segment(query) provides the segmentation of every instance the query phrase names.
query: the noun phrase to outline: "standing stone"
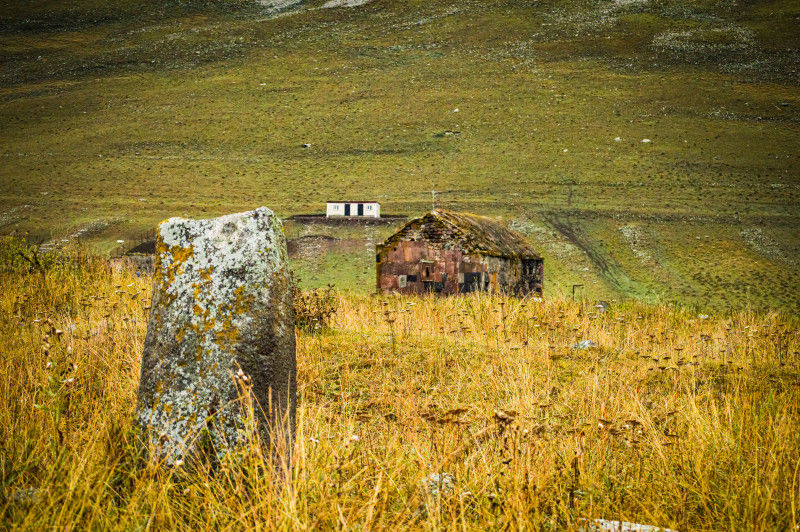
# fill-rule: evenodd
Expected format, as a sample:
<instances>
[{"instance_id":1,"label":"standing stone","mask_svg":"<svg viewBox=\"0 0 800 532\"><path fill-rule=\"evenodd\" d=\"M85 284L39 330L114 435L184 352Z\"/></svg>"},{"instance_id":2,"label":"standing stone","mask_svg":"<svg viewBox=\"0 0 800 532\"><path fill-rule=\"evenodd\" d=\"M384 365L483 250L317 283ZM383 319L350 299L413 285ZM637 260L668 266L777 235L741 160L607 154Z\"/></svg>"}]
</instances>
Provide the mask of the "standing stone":
<instances>
[{"instance_id":1,"label":"standing stone","mask_svg":"<svg viewBox=\"0 0 800 532\"><path fill-rule=\"evenodd\" d=\"M241 398L243 389L249 389L262 442L287 443L287 458L292 446L295 426L296 369L294 323L285 238L280 220L266 207L251 211L203 220L172 218L160 224L156 245L155 280L137 400L137 417L152 454L169 465L191 457L200 442L212 444L217 456L248 444L244 423L249 410Z\"/></svg>"}]
</instances>

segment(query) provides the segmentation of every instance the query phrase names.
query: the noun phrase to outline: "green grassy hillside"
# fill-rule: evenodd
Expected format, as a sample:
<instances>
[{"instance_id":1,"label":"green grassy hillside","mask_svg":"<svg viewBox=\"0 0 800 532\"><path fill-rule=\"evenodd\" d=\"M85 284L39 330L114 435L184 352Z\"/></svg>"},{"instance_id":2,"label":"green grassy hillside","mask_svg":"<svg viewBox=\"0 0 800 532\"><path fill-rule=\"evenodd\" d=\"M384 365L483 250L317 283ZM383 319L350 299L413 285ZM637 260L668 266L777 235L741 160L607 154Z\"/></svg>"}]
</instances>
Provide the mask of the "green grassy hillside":
<instances>
[{"instance_id":1,"label":"green grassy hillside","mask_svg":"<svg viewBox=\"0 0 800 532\"><path fill-rule=\"evenodd\" d=\"M800 157L800 32L800 4L794 1L752 2L605 1L471 2L375 0L358 7L322 8L325 2L207 2L111 3L95 0L64 5L44 0L0 7L0 231L56 244L74 234L104 252L137 237L168 216L208 216L266 205L282 215L322 211L325 199L354 197L380 200L385 212L424 213L435 185L442 206L496 216L528 235L546 258L547 290L558 292L582 282L589 297L679 300L714 309L747 305L800 312ZM364 241L365 252L332 248L319 260L301 258L296 265L310 286L331 281L362 292L373 289L371 242L386 235L386 229L355 234L349 229L333 236ZM288 226L290 236L331 232L328 228Z\"/></svg>"}]
</instances>

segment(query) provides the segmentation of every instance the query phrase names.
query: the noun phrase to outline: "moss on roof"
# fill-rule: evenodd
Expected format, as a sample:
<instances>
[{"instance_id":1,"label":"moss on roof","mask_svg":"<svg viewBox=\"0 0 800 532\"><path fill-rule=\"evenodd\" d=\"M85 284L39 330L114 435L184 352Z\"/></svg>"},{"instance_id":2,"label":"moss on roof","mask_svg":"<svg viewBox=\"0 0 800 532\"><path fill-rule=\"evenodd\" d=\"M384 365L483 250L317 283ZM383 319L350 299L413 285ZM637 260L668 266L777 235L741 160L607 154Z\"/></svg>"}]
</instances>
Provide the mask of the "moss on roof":
<instances>
[{"instance_id":1,"label":"moss on roof","mask_svg":"<svg viewBox=\"0 0 800 532\"><path fill-rule=\"evenodd\" d=\"M443 224L453 229L465 250L474 253L502 257L512 257L524 259L541 259L541 257L521 235L511 230L490 218L469 213L460 213L441 209L437 209L419 218L412 220L398 232L387 240L385 244L398 240L402 240L402 235L407 232L407 228L423 226L432 223Z\"/></svg>"}]
</instances>

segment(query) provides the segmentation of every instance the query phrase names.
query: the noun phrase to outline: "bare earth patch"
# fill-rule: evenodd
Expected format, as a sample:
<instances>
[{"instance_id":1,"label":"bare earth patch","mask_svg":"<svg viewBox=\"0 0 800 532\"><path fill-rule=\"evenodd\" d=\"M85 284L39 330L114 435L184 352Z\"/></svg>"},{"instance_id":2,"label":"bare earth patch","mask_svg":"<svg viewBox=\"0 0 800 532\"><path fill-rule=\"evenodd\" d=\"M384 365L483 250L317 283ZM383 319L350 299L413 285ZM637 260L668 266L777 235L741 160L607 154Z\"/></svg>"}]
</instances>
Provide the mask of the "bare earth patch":
<instances>
[{"instance_id":1,"label":"bare earth patch","mask_svg":"<svg viewBox=\"0 0 800 532\"><path fill-rule=\"evenodd\" d=\"M322 5L322 8L352 7L356 7L361 6L367 4L371 0L331 0Z\"/></svg>"},{"instance_id":2,"label":"bare earth patch","mask_svg":"<svg viewBox=\"0 0 800 532\"><path fill-rule=\"evenodd\" d=\"M293 7L301 2L301 0L258 0L258 2L261 6L265 7L270 11L277 11Z\"/></svg>"},{"instance_id":3,"label":"bare earth patch","mask_svg":"<svg viewBox=\"0 0 800 532\"><path fill-rule=\"evenodd\" d=\"M753 251L762 256L769 259L776 260L793 265L796 261L785 253L774 239L769 235L764 232L762 228L756 227L751 227L741 231L740 234L747 244Z\"/></svg>"},{"instance_id":4,"label":"bare earth patch","mask_svg":"<svg viewBox=\"0 0 800 532\"><path fill-rule=\"evenodd\" d=\"M629 224L618 228L619 229L635 256L641 260L644 264L651 265L655 262L652 256L645 248L647 245L647 235L636 225Z\"/></svg>"}]
</instances>

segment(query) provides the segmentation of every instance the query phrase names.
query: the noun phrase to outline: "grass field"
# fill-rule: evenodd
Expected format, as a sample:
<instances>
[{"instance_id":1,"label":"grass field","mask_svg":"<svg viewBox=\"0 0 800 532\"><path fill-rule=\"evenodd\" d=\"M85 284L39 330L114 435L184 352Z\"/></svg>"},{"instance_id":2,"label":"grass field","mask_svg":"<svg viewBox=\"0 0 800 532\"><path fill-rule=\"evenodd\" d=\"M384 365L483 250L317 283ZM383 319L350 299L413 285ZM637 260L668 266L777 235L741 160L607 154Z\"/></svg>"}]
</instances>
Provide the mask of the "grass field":
<instances>
[{"instance_id":1,"label":"grass field","mask_svg":"<svg viewBox=\"0 0 800 532\"><path fill-rule=\"evenodd\" d=\"M0 5L0 233L39 243L42 268L31 270L32 251L14 239L0 239L0 530L487 529L575 530L598 518L651 524L678 530L797 530L800 525L800 135L800 4L793 0L674 0L404 1L374 0L352 8L324 8L326 0L159 0L155 2L21 0ZM298 331L298 431L292 467L284 472L265 467L257 447L218 465L164 471L142 455L133 418L152 279L99 257L143 239L167 216L209 217L266 205L282 216L320 212L329 199L379 200L384 213L422 214L429 209L432 187L440 206L492 216L527 236L545 258L545 299L538 301L483 295L442 299L368 295L375 289L374 247L397 226L332 226L285 221L295 272L306 289L333 283L337 310L325 328ZM582 339L595 342L591 349L573 349Z\"/></svg>"},{"instance_id":2,"label":"grass field","mask_svg":"<svg viewBox=\"0 0 800 532\"><path fill-rule=\"evenodd\" d=\"M443 299L336 295L337 311L327 328L298 332L298 432L290 483L276 489L274 470L261 468L257 448L213 471L205 468L164 472L140 455L132 418L152 280L86 256L32 275L24 268L0 273L0 353L0 525L4 529L146 529L227 530L258 529L574 529L594 518L634 521L685 530L795 530L800 519L800 436L800 339L797 319L745 311L707 319L686 308L628 302L600 311L593 304L552 299L540 302L478 295ZM592 340L598 347L582 351L570 348L579 340Z\"/></svg>"},{"instance_id":3,"label":"grass field","mask_svg":"<svg viewBox=\"0 0 800 532\"><path fill-rule=\"evenodd\" d=\"M268 205L280 215L322 211L325 200L354 197L381 201L384 212L424 213L434 186L442 206L496 216L526 233L546 258L549 293L562 293L581 282L591 297L630 297L695 304L715 310L747 306L797 313L800 308L800 239L798 231L800 111L797 26L800 9L794 1L713 2L548 0L537 2L371 2L356 8L320 9L322 1L301 2L282 11L244 2L106 3L100 0L64 5L42 0L15 3L0 10L0 231L56 243L76 233L102 253L138 237L169 216L210 216ZM334 254L318 264L299 264L304 278L365 292L371 290L373 265L365 257Z\"/></svg>"}]
</instances>

